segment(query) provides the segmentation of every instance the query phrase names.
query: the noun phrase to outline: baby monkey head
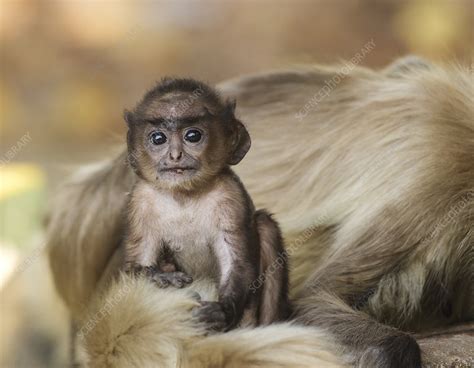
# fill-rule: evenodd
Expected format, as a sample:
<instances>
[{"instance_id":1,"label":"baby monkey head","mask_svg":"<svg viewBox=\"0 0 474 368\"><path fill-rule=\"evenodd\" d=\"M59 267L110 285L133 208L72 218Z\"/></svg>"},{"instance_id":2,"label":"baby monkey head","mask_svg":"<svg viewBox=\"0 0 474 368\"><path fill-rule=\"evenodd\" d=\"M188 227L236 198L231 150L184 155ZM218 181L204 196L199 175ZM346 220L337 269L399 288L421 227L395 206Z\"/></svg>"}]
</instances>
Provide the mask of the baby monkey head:
<instances>
[{"instance_id":1,"label":"baby monkey head","mask_svg":"<svg viewBox=\"0 0 474 368\"><path fill-rule=\"evenodd\" d=\"M190 79L164 79L144 96L133 111L125 111L125 119L129 128L127 137L129 161L137 174L143 179L162 188L185 190L193 190L216 177L226 166L236 164L241 161L250 148L251 143L249 135L243 124L234 116L235 102L224 101L215 90L204 83Z\"/></svg>"}]
</instances>

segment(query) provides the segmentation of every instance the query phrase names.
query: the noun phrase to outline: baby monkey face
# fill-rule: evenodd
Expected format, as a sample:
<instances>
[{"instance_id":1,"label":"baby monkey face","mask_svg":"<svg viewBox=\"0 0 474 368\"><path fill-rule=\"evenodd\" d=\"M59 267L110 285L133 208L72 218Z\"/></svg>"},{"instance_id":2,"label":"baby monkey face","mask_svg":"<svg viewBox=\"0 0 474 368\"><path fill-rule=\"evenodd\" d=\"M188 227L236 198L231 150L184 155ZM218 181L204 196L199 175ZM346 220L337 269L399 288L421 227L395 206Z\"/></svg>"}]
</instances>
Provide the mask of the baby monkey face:
<instances>
[{"instance_id":1,"label":"baby monkey face","mask_svg":"<svg viewBox=\"0 0 474 368\"><path fill-rule=\"evenodd\" d=\"M144 111L140 122L135 124L131 128L131 143L130 147L133 152L138 170L142 177L163 187L170 188L189 187L218 173L226 163L226 135L218 118L210 112L208 107L201 101L195 101L184 109L179 107L183 104L182 100L187 96L175 96L171 98L167 96L158 100Z\"/></svg>"},{"instance_id":2,"label":"baby monkey face","mask_svg":"<svg viewBox=\"0 0 474 368\"><path fill-rule=\"evenodd\" d=\"M199 188L204 189L206 184L219 175L222 170L229 165L234 165L241 161L251 146L250 137L245 127L234 115L235 103L231 101L223 101L216 91L207 85L197 81L188 79L165 79L146 94L133 111L126 111L124 116L128 126L127 140L130 164L141 178L162 188L190 190Z\"/></svg>"},{"instance_id":3,"label":"baby monkey face","mask_svg":"<svg viewBox=\"0 0 474 368\"><path fill-rule=\"evenodd\" d=\"M143 145L154 166L157 180L169 182L168 184L179 184L196 176L205 164L205 157L209 144L210 137L208 127L209 124L198 120L205 119L200 117L190 117L187 121L172 119L166 119L160 124L150 124L146 127L143 138Z\"/></svg>"},{"instance_id":4,"label":"baby monkey face","mask_svg":"<svg viewBox=\"0 0 474 368\"><path fill-rule=\"evenodd\" d=\"M152 128L151 132L147 134L147 143L150 154L157 157L158 167L158 172L162 175L168 174L173 175L184 175L191 174L200 168L200 164L199 157L205 149L207 141L207 132L199 127L193 126L189 128L176 130L158 129Z\"/></svg>"}]
</instances>

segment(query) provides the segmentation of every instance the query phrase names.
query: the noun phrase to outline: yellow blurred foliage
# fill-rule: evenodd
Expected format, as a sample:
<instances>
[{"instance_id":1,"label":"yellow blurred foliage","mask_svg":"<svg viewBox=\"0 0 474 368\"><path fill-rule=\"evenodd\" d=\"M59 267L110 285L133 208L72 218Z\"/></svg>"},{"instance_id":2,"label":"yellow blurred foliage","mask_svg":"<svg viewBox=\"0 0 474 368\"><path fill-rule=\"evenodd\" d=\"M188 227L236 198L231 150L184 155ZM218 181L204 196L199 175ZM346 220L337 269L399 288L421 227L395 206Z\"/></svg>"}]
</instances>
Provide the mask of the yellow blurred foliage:
<instances>
[{"instance_id":1,"label":"yellow blurred foliage","mask_svg":"<svg viewBox=\"0 0 474 368\"><path fill-rule=\"evenodd\" d=\"M449 45L455 44L469 26L467 17L463 8L458 6L456 1L417 0L409 2L407 4L394 19L394 27L395 31L407 44L410 49L428 55L435 57L444 54Z\"/></svg>"},{"instance_id":2,"label":"yellow blurred foliage","mask_svg":"<svg viewBox=\"0 0 474 368\"><path fill-rule=\"evenodd\" d=\"M11 164L3 166L0 166L0 200L4 199L23 192L44 186L45 178L43 171L38 166L24 163L25 164Z\"/></svg>"}]
</instances>

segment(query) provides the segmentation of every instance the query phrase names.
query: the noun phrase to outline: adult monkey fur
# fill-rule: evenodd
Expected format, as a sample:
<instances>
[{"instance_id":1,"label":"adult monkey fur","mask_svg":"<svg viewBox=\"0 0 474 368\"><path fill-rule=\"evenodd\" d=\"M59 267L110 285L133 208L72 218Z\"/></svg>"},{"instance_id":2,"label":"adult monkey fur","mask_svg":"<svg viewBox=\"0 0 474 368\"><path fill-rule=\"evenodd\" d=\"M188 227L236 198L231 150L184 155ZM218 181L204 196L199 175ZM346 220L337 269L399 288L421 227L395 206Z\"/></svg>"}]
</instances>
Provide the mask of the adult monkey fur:
<instances>
[{"instance_id":1,"label":"adult monkey fur","mask_svg":"<svg viewBox=\"0 0 474 368\"><path fill-rule=\"evenodd\" d=\"M309 67L254 75L220 84L222 94L239 100L237 114L248 126L255 146L237 171L258 207L270 208L282 226L293 268L290 275L290 291L296 307L295 321L307 327L285 325L233 332L204 338L187 318L193 303L178 293L157 296L135 280L121 279L109 287L109 297L128 284L134 287L84 338L85 355L91 366L128 366L133 361L145 366L193 363L192 367L269 367L318 366L333 367L354 364L364 367L416 366L416 345L403 331L422 331L432 327L474 319L474 230L473 226L474 194L474 122L472 77L468 69L458 66L439 67L418 59L401 59L381 72L358 68L343 78L337 77L340 68ZM133 179L123 156L79 174L60 191L49 221L50 260L57 288L76 319L83 320L82 307L88 304L99 282L116 272L121 251L119 247L123 225L121 216ZM306 103L330 81L340 81L325 98L308 110L306 116L298 114ZM150 344L145 348L133 343L138 336L149 337ZM91 311L98 310L104 299L97 295ZM139 311L149 327L140 328L145 321L133 319Z\"/></svg>"},{"instance_id":2,"label":"adult monkey fur","mask_svg":"<svg viewBox=\"0 0 474 368\"><path fill-rule=\"evenodd\" d=\"M127 208L124 267L129 273L143 275L164 289L171 285L180 289L199 277L218 284L218 301L201 301L194 312L198 321L205 322L212 330L228 330L238 326L255 326L284 320L289 317L288 288L288 269L279 226L265 210L256 210L245 188L230 167L239 163L250 149L251 139L244 125L235 116L235 101L224 101L212 87L196 80L166 78L149 90L135 108L125 113L128 130L127 136L129 161L137 176ZM263 287L250 287L260 274L267 274ZM280 268L268 272L268 267L280 259Z\"/></svg>"}]
</instances>

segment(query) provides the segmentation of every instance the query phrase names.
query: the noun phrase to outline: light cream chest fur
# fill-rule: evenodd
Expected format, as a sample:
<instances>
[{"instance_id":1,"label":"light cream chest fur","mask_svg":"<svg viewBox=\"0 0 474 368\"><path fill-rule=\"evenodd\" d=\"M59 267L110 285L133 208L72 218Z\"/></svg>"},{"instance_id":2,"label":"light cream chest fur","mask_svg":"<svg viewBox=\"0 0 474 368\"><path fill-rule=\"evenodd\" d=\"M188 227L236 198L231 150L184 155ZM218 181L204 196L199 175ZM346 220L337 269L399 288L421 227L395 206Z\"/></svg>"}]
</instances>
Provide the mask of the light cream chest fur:
<instances>
[{"instance_id":1,"label":"light cream chest fur","mask_svg":"<svg viewBox=\"0 0 474 368\"><path fill-rule=\"evenodd\" d=\"M153 199L145 204L147 213L145 226L154 232L153 237L162 240L173 252L178 266L195 279L206 277L216 279L219 272L216 257L211 246L217 241L219 232L218 199L218 192L198 200L178 200L168 194L153 190L148 197Z\"/></svg>"}]
</instances>

